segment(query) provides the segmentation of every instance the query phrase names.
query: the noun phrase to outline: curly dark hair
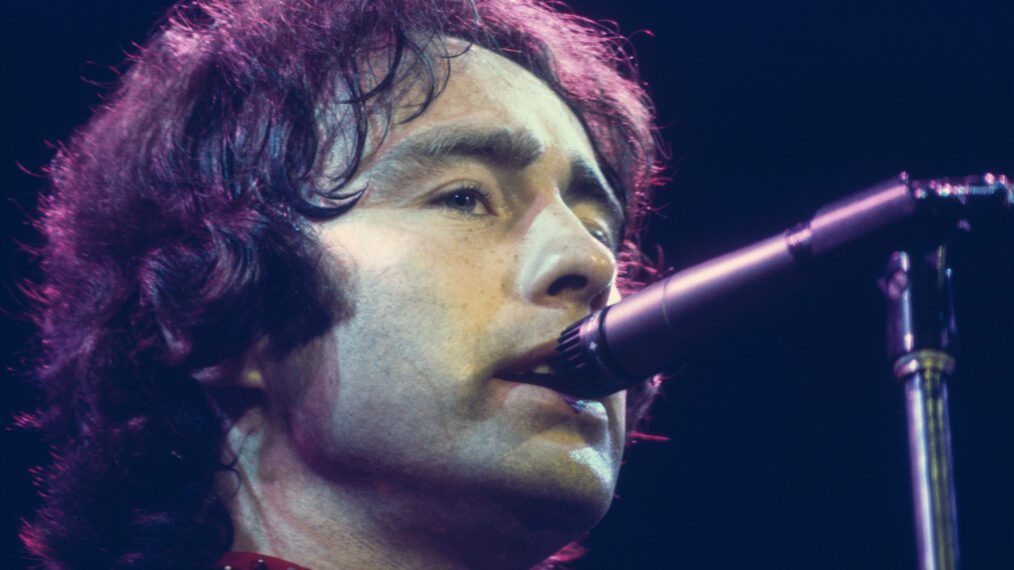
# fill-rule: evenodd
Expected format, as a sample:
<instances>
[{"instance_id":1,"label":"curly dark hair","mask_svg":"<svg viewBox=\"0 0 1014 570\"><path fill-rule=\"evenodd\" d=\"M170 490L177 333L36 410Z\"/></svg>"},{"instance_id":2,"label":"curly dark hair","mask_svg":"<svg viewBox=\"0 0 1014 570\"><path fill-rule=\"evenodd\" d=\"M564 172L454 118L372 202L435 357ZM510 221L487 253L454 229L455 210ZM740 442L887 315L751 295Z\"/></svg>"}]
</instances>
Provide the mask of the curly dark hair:
<instances>
[{"instance_id":1,"label":"curly dark hair","mask_svg":"<svg viewBox=\"0 0 1014 570\"><path fill-rule=\"evenodd\" d=\"M303 230L307 220L337 216L353 207L361 194L345 188L365 155L370 117L389 116L408 80L426 94L418 114L441 92L453 52L443 40L456 37L506 56L538 76L568 103L587 129L605 173L629 212L622 260L637 263L636 239L660 158L651 109L621 38L604 27L571 14L560 4L521 0L196 0L175 6L151 39L139 50L115 90L89 122L60 149L48 170L52 190L44 197L40 219L42 281L34 288L41 345L37 376L48 403L32 420L47 433L55 461L40 472L44 503L22 534L29 551L51 568L197 568L211 566L232 543L232 523L213 486L222 465L223 416L195 375L226 375L257 339L268 338L281 355L323 333L342 316L345 305L328 284L316 243ZM654 390L648 383L631 394L631 425L643 412ZM324 156L337 147L347 151L338 169L324 168Z\"/></svg>"}]
</instances>

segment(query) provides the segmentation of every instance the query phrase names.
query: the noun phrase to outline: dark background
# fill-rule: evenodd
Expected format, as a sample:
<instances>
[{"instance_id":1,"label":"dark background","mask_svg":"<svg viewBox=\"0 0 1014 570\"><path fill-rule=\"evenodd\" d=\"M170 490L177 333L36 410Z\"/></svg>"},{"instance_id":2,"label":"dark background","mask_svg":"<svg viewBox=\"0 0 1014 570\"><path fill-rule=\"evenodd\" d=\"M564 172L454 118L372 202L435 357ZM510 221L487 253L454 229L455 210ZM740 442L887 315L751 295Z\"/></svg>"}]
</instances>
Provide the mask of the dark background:
<instances>
[{"instance_id":1,"label":"dark background","mask_svg":"<svg viewBox=\"0 0 1014 570\"><path fill-rule=\"evenodd\" d=\"M576 10L596 19L612 19L633 41L673 154L672 182L661 192L650 240L663 246L666 264L682 268L774 233L805 218L819 206L905 170L920 178L992 171L1014 173L1013 10L1009 2L894 1L619 1L573 1ZM885 366L882 304L873 274L860 273L816 283L767 309L702 352L668 385L649 431L670 438L668 443L641 442L630 450L613 511L591 536L591 551L578 568L914 568L915 562L902 394ZM29 327L19 315L25 304L16 284L32 272L16 243L34 240L27 220L42 180L36 176L53 152L46 143L59 141L90 115L106 82L133 42L141 42L167 2L128 0L4 2L3 33L2 222L3 279L0 297L4 370L19 368ZM962 554L966 569L1011 567L1010 543L1014 537L1014 376L1007 369L1014 344L1014 226L979 232L955 248L956 302L963 343L958 374L950 386ZM16 524L34 502L26 470L46 456L24 433L2 433L3 520L0 568L17 567ZM31 406L31 397L12 372L2 379L3 409Z\"/></svg>"}]
</instances>

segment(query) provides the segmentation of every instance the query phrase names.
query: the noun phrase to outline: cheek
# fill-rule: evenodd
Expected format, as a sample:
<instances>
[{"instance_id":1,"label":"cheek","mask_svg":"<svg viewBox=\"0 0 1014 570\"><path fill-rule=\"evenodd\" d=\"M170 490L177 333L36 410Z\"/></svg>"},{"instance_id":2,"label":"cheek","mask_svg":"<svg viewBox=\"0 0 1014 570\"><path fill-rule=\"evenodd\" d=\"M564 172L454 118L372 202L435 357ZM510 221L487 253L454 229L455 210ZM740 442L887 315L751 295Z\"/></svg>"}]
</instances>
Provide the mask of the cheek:
<instances>
[{"instance_id":1,"label":"cheek","mask_svg":"<svg viewBox=\"0 0 1014 570\"><path fill-rule=\"evenodd\" d=\"M357 219L332 225L320 234L320 242L329 256L354 269L364 287L422 278L434 282L430 285L434 290L473 282L493 268L503 269L509 260L508 255L501 254L494 240L481 229L467 229L453 226L435 214L421 215L417 212L408 212L409 222L398 220L399 211L381 213L365 212Z\"/></svg>"},{"instance_id":2,"label":"cheek","mask_svg":"<svg viewBox=\"0 0 1014 570\"><path fill-rule=\"evenodd\" d=\"M320 241L336 264L349 269L354 313L323 338L316 353L320 363L310 374L296 421L304 426L305 446L314 448L316 438L335 437L346 446L357 446L357 438L364 433L383 440L387 433L409 441L407 434L398 432L398 426L413 419L428 418L433 421L418 424L440 426L445 419L468 415L454 406L467 399L467 379L473 377L483 349L483 332L502 303L503 263L496 261L492 248L478 246L476 237L465 232L451 238L442 233L422 231L388 220L383 223L338 223L321 232Z\"/></svg>"},{"instance_id":3,"label":"cheek","mask_svg":"<svg viewBox=\"0 0 1014 570\"><path fill-rule=\"evenodd\" d=\"M423 441L447 439L441 434L444 417L454 417L447 401L433 395L450 393L446 386L440 392L427 380L420 354L410 337L370 323L362 325L356 316L351 322L330 333L320 340L319 360L316 366L300 368L305 386L292 409L290 432L301 457L306 462L325 472L351 472L368 468L376 453L382 453L390 462L404 462Z\"/></svg>"},{"instance_id":4,"label":"cheek","mask_svg":"<svg viewBox=\"0 0 1014 570\"><path fill-rule=\"evenodd\" d=\"M435 327L456 325L464 332L478 332L472 329L480 315L487 314L503 303L513 258L483 232L442 226L440 216L425 217L426 224L409 224L387 217L365 223L353 223L336 226L321 239L329 254L351 269L357 293L356 312L365 316L369 313L376 318L406 320L426 319L424 331Z\"/></svg>"}]
</instances>

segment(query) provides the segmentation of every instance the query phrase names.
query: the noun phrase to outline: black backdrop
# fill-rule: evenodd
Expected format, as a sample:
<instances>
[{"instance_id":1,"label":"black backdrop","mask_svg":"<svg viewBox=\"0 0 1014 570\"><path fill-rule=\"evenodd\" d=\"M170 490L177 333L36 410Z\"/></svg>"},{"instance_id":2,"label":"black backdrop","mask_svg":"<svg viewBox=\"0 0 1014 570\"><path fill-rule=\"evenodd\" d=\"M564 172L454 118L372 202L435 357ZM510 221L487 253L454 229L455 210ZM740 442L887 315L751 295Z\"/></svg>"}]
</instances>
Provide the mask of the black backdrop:
<instances>
[{"instance_id":1,"label":"black backdrop","mask_svg":"<svg viewBox=\"0 0 1014 570\"><path fill-rule=\"evenodd\" d=\"M1005 1L818 2L701 0L574 1L577 10L596 19L614 19L622 32L632 37L674 156L673 182L661 192L650 240L663 248L667 263L681 268L766 236L808 216L818 206L904 170L925 177L994 171L1014 174L1013 8ZM670 438L668 443L643 442L630 450L613 511L590 538L591 551L578 568L911 568L915 566L902 395L888 375L883 356L883 312L873 276L860 274L816 284L769 308L698 355L681 376L670 381L649 431ZM18 315L24 303L16 282L32 273L15 244L34 240L26 219L42 181L34 175L52 154L45 142L62 140L98 104L100 89L81 78L104 83L114 77L108 68L144 36L166 3L152 0L4 1L3 70L3 282L0 297L5 369L18 368L29 327ZM1014 404L1014 375L1004 368L1014 347L1014 227L965 240L955 252L957 307L963 342L959 370L951 389L960 529L965 568L1012 567L1009 543L1014 537L1014 437L1009 410ZM0 567L18 567L15 527L34 502L26 470L45 456L24 434L3 433L3 539ZM31 397L9 373L0 392L5 410L31 405Z\"/></svg>"}]
</instances>

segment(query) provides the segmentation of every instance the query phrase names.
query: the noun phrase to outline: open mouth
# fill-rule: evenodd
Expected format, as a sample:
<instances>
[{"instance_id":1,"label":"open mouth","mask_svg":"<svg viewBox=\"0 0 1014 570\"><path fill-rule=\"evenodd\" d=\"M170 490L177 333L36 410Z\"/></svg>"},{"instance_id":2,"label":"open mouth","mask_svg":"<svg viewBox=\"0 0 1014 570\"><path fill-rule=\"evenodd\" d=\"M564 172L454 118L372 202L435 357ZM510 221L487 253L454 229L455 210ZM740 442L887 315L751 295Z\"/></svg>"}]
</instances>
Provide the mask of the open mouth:
<instances>
[{"instance_id":1,"label":"open mouth","mask_svg":"<svg viewBox=\"0 0 1014 570\"><path fill-rule=\"evenodd\" d=\"M558 391L567 384L568 379L553 369L547 362L544 361L524 370L512 372L503 372L497 376L511 381L537 385L553 389Z\"/></svg>"},{"instance_id":2,"label":"open mouth","mask_svg":"<svg viewBox=\"0 0 1014 570\"><path fill-rule=\"evenodd\" d=\"M571 379L558 373L547 363L543 362L527 370L516 372L503 373L498 376L504 379L516 382L537 385L557 391L562 399L569 405L574 412L579 414L592 411L603 406L598 400L588 400L575 397L562 391L571 381Z\"/></svg>"}]
</instances>

